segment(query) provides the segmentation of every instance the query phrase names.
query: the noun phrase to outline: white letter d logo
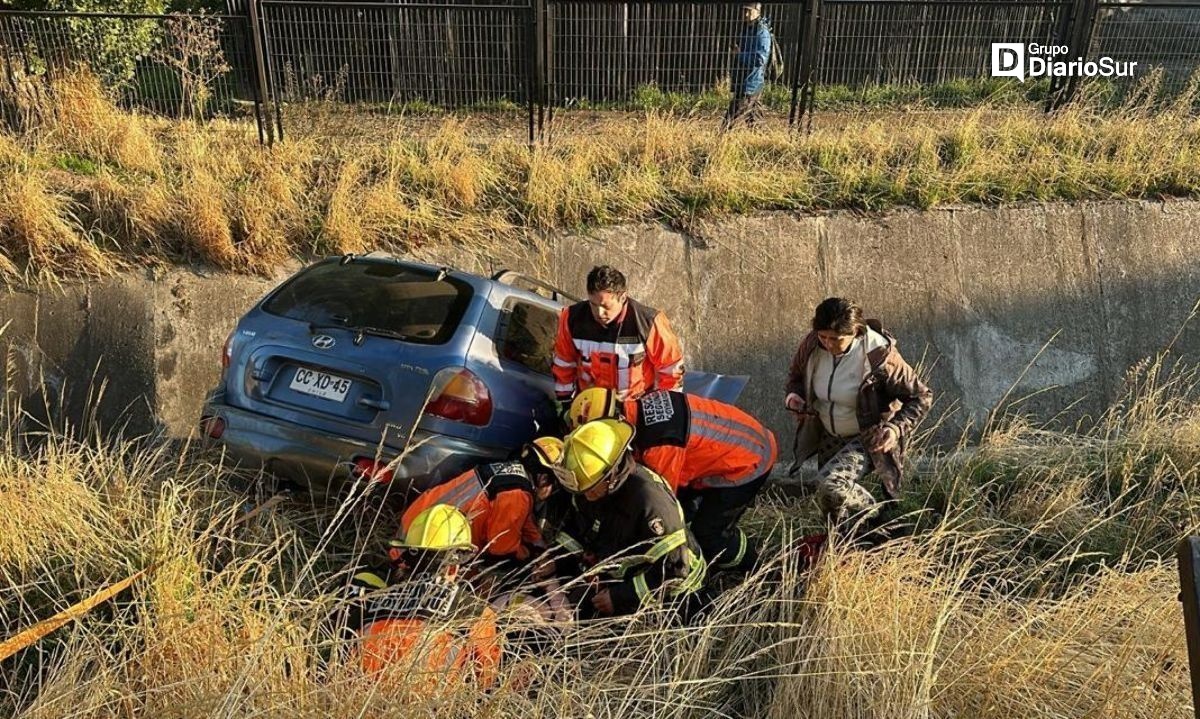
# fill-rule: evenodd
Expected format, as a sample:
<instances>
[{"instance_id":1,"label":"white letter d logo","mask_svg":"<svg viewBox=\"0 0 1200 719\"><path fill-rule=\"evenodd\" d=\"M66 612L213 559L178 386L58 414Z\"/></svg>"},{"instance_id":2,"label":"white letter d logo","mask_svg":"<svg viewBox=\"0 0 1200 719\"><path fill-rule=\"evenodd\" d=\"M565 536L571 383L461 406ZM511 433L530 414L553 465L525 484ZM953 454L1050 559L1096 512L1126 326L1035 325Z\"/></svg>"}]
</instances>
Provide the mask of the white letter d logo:
<instances>
[{"instance_id":1,"label":"white letter d logo","mask_svg":"<svg viewBox=\"0 0 1200 719\"><path fill-rule=\"evenodd\" d=\"M993 77L1014 77L1024 83L1025 77L1024 56L1025 46L1021 43L991 43L991 73Z\"/></svg>"}]
</instances>

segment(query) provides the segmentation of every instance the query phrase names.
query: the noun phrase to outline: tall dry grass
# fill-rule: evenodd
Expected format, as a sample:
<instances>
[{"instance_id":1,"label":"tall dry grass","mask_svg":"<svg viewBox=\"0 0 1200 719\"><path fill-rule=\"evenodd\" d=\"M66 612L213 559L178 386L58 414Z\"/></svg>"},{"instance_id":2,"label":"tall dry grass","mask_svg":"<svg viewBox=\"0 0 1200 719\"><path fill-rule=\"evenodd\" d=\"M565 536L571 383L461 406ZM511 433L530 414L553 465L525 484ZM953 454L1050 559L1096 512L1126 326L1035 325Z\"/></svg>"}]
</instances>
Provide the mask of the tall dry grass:
<instances>
[{"instance_id":1,"label":"tall dry grass","mask_svg":"<svg viewBox=\"0 0 1200 719\"><path fill-rule=\"evenodd\" d=\"M0 465L0 625L11 632L153 562L159 568L118 600L7 661L0 675L0 713L23 717L380 716L680 717L751 716L824 719L871 717L1182 717L1190 715L1187 664L1173 564L1164 553L1176 539L1197 528L1200 423L1195 372L1168 371L1161 360L1136 368L1125 395L1094 431L1052 434L1011 419L995 423L974 455L938 459L911 487L906 522L916 530L869 552L837 544L811 572L802 572L792 545L817 516L807 502L775 496L764 499L747 522L766 542L770 564L723 594L707 617L686 626L655 610L627 619L543 628L554 639L535 651L512 642L499 686L490 692L403 672L380 683L359 673L328 619L347 568L379 548L393 521L359 493L338 508L314 509L295 502L238 523L255 496L232 490L226 470L206 456L172 446L4 432ZM502 615L502 627L530 628L516 612Z\"/></svg>"},{"instance_id":2,"label":"tall dry grass","mask_svg":"<svg viewBox=\"0 0 1200 719\"><path fill-rule=\"evenodd\" d=\"M52 94L38 93L42 123L18 136L0 131L0 184L9 194L0 205L0 273L96 274L125 261L198 260L241 271L267 272L281 257L372 249L403 250L434 242L479 246L523 240L529 231L641 220L684 222L696 216L774 209L929 207L943 203L987 203L1178 196L1194 197L1200 189L1200 125L1187 92L1172 107L1148 106L1136 94L1124 108L1099 110L1084 103L1050 117L1013 107L981 107L976 110L831 116L808 135L776 128L720 134L714 121L657 116L604 120L555 135L551 144L532 150L485 121L448 117L419 133L398 124L370 141L309 131L270 149L259 147L252 126L216 121L200 127L123 112L107 100L94 80L81 76Z\"/></svg>"}]
</instances>

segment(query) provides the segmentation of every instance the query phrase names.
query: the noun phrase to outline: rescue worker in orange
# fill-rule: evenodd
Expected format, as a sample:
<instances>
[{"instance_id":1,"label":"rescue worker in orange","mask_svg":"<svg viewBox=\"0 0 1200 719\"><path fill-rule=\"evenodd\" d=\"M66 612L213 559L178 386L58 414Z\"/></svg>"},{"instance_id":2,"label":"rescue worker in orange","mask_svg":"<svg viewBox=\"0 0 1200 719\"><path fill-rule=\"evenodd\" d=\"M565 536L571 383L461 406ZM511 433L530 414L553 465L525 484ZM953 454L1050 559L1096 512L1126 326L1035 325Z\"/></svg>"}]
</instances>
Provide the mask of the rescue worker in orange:
<instances>
[{"instance_id":1,"label":"rescue worker in orange","mask_svg":"<svg viewBox=\"0 0 1200 719\"><path fill-rule=\"evenodd\" d=\"M635 427L632 445L639 462L666 479L684 507L691 528L707 560L719 569L747 571L757 562L757 549L737 524L767 480L779 454L773 433L740 408L718 401L678 392L653 392L621 403L611 390L594 388L581 392L572 403L568 419L573 427L602 418L620 418Z\"/></svg>"},{"instance_id":2,"label":"rescue worker in orange","mask_svg":"<svg viewBox=\"0 0 1200 719\"><path fill-rule=\"evenodd\" d=\"M577 392L593 387L613 389L621 399L634 399L651 390L671 390L681 388L684 371L682 348L665 315L628 297L626 279L622 273L613 267L605 265L592 268L587 277L588 299L561 310L556 338L552 370L561 417L565 416L571 400Z\"/></svg>"},{"instance_id":3,"label":"rescue worker in orange","mask_svg":"<svg viewBox=\"0 0 1200 719\"><path fill-rule=\"evenodd\" d=\"M542 547L542 541L534 517L535 498L541 488L555 485L553 467L560 462L563 451L563 441L554 437L541 437L524 446L518 461L484 464L424 492L406 508L400 520L403 532L407 532L417 516L436 504L447 504L463 512L470 522L472 540L476 548L484 553L484 561L525 563Z\"/></svg>"},{"instance_id":4,"label":"rescue worker in orange","mask_svg":"<svg viewBox=\"0 0 1200 719\"><path fill-rule=\"evenodd\" d=\"M347 628L358 636L355 654L363 670L425 693L435 693L468 682L486 690L496 685L503 652L494 612L463 578L462 563L474 554L469 521L457 508L438 503L415 516L403 540L393 540L393 547L401 552L395 566L398 577L390 584L376 572L360 572L352 580L353 595Z\"/></svg>"}]
</instances>

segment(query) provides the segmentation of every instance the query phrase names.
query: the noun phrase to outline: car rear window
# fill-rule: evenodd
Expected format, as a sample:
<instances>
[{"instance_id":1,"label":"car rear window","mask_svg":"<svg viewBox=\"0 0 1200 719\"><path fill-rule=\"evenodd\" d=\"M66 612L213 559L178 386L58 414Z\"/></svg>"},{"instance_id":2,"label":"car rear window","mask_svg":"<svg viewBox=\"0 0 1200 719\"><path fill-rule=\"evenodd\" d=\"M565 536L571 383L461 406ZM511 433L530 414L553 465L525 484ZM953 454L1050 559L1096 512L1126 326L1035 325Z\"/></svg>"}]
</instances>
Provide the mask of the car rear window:
<instances>
[{"instance_id":1,"label":"car rear window","mask_svg":"<svg viewBox=\"0 0 1200 719\"><path fill-rule=\"evenodd\" d=\"M357 260L346 264L331 262L316 265L294 277L269 298L263 308L267 313L320 325L375 328L402 334L406 341L425 344L443 344L454 333L473 295L470 285L458 279L447 277L439 280L436 273L384 261Z\"/></svg>"}]
</instances>

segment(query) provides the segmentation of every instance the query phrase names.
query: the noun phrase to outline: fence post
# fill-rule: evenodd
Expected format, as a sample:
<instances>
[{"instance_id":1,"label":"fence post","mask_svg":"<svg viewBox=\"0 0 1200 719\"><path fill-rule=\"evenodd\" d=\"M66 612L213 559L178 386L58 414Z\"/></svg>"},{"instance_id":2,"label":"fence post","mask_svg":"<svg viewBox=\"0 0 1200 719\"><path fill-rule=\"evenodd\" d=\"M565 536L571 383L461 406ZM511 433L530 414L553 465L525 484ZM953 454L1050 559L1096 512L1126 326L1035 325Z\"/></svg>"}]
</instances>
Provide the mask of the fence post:
<instances>
[{"instance_id":1,"label":"fence post","mask_svg":"<svg viewBox=\"0 0 1200 719\"><path fill-rule=\"evenodd\" d=\"M544 143L548 141L548 128L553 124L554 97L553 46L554 31L552 9L552 0L538 0L542 25L540 48L541 72L541 106L539 120L539 140Z\"/></svg>"},{"instance_id":2,"label":"fence post","mask_svg":"<svg viewBox=\"0 0 1200 719\"><path fill-rule=\"evenodd\" d=\"M528 115L528 142L531 149L535 145L536 139L536 114L538 78L537 58L538 16L535 0L529 0L526 7L525 57L527 65L527 70L525 77L526 100Z\"/></svg>"},{"instance_id":3,"label":"fence post","mask_svg":"<svg viewBox=\"0 0 1200 719\"><path fill-rule=\"evenodd\" d=\"M1082 0L1070 0L1070 2L1064 5L1064 11L1059 23L1054 39L1054 45L1071 47L1072 41L1076 33L1076 27L1080 17ZM1048 113L1053 111L1061 105L1060 98L1064 90L1066 79L1055 76L1050 79L1050 83L1045 102L1044 111Z\"/></svg>"},{"instance_id":4,"label":"fence post","mask_svg":"<svg viewBox=\"0 0 1200 719\"><path fill-rule=\"evenodd\" d=\"M1073 50L1078 49L1076 53L1086 61L1090 51L1090 47L1095 27L1098 21L1099 0L1080 0L1081 10L1077 18L1076 29L1070 46ZM1072 101L1078 90L1082 78L1075 76L1066 79L1066 83L1057 106L1060 107Z\"/></svg>"},{"instance_id":5,"label":"fence post","mask_svg":"<svg viewBox=\"0 0 1200 719\"><path fill-rule=\"evenodd\" d=\"M821 0L800 0L802 6L800 22L798 26L797 47L795 63L796 70L793 79L791 106L789 114L789 126L795 126L797 122L805 118L806 113L811 113L814 95L815 69L817 54L816 45L818 41L817 25L820 12Z\"/></svg>"},{"instance_id":6,"label":"fence post","mask_svg":"<svg viewBox=\"0 0 1200 719\"><path fill-rule=\"evenodd\" d=\"M1180 590L1179 599L1183 606L1184 626L1188 654L1193 702L1193 714L1200 719L1200 537L1193 536L1183 539L1177 547L1177 557L1180 580Z\"/></svg>"},{"instance_id":7,"label":"fence post","mask_svg":"<svg viewBox=\"0 0 1200 719\"><path fill-rule=\"evenodd\" d=\"M1095 25L1098 19L1099 0L1073 0L1065 22L1060 23L1058 36L1054 44L1066 46L1070 53L1086 59L1088 55ZM1076 77L1063 78L1053 77L1051 82L1044 108L1046 112L1052 112L1066 105L1072 100L1078 89L1080 79Z\"/></svg>"},{"instance_id":8,"label":"fence post","mask_svg":"<svg viewBox=\"0 0 1200 719\"><path fill-rule=\"evenodd\" d=\"M545 84L544 45L546 17L546 0L530 0L530 8L532 15L532 35L530 39L530 74L529 81L530 103L530 144L532 145L544 139L545 106L546 102Z\"/></svg>"},{"instance_id":9,"label":"fence post","mask_svg":"<svg viewBox=\"0 0 1200 719\"><path fill-rule=\"evenodd\" d=\"M260 0L249 0L248 5L251 30L256 81L259 96L262 100L264 117L269 117L269 112L268 106L271 96L268 91L264 47L259 9ZM275 125L268 120L265 124L267 143L273 144L275 137Z\"/></svg>"}]
</instances>

